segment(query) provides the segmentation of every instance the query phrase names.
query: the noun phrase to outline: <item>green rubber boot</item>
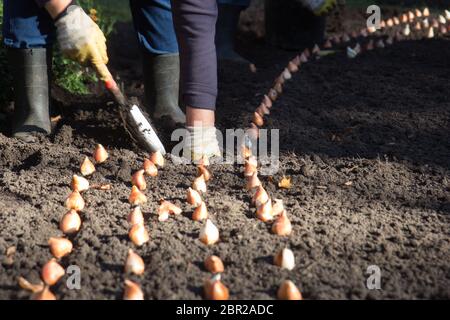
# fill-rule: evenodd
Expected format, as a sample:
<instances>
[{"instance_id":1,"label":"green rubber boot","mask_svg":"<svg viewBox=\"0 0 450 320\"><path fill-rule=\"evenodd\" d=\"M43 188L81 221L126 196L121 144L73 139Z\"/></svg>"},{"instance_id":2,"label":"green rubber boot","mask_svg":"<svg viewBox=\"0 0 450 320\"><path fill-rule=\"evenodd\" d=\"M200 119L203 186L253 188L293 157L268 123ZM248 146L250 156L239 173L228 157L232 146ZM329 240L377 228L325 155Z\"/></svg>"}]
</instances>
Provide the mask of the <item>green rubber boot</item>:
<instances>
[{"instance_id":1,"label":"green rubber boot","mask_svg":"<svg viewBox=\"0 0 450 320\"><path fill-rule=\"evenodd\" d=\"M236 33L237 31L240 14L245 7L237 5L223 4L218 4L218 17L216 25L216 34L215 41L218 60L225 60L247 64L251 63L236 52L234 46Z\"/></svg>"},{"instance_id":2,"label":"green rubber boot","mask_svg":"<svg viewBox=\"0 0 450 320\"><path fill-rule=\"evenodd\" d=\"M180 67L179 54L155 55L145 54L143 63L144 73L144 80L145 102L151 117L155 120L159 120L168 121L164 124L168 126L184 125L187 118L179 106L179 89Z\"/></svg>"},{"instance_id":3,"label":"green rubber boot","mask_svg":"<svg viewBox=\"0 0 450 320\"><path fill-rule=\"evenodd\" d=\"M14 103L15 107L12 125L12 132L13 136L26 142L36 142L35 132L49 134L51 131L51 126L49 110L49 96L50 98L49 84L51 65L51 50L43 48L25 49L11 49L8 49L8 58L13 78L14 94Z\"/></svg>"}]
</instances>

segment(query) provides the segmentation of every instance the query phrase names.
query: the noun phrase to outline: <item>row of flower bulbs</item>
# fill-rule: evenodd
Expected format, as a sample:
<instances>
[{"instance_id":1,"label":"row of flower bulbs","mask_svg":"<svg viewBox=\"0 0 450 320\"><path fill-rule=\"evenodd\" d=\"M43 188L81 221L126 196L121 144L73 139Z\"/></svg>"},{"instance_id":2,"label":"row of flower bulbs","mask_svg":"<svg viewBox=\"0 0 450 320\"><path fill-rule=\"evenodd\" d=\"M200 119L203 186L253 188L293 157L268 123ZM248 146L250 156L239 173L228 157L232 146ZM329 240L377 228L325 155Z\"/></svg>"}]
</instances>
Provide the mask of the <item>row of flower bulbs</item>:
<instances>
[{"instance_id":1,"label":"row of flower bulbs","mask_svg":"<svg viewBox=\"0 0 450 320\"><path fill-rule=\"evenodd\" d=\"M55 285L65 274L65 270L60 263L60 260L71 253L73 249L73 243L66 237L51 237L48 241L50 251L53 257L42 267L40 275L42 281L37 284L33 284L21 276L18 278L19 286L33 293L31 298L35 300L56 300L55 295L51 292L50 287ZM65 206L68 212L64 214L59 224L59 228L67 237L75 234L80 230L82 221L79 213L85 209L85 202L81 194L90 189L108 190L112 187L108 184L102 185L91 185L85 177L91 175L96 171L95 166L89 158L85 157L80 167L81 176L73 175L70 186L72 191L65 201ZM96 163L100 164L106 161L109 155L103 146L98 144L94 150L93 157Z\"/></svg>"}]
</instances>

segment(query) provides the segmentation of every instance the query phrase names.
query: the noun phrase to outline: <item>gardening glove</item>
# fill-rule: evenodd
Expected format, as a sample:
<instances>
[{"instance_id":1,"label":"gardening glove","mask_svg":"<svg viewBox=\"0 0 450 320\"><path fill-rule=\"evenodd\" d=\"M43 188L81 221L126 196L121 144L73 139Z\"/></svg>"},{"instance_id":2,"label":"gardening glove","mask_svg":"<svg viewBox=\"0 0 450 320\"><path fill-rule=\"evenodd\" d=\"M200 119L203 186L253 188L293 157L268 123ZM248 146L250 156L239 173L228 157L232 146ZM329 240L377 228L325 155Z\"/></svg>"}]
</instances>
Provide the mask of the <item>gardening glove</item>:
<instances>
[{"instance_id":1,"label":"gardening glove","mask_svg":"<svg viewBox=\"0 0 450 320\"><path fill-rule=\"evenodd\" d=\"M221 152L218 143L216 135L216 127L198 127L188 126L186 127L188 135L185 140L185 144L183 150L183 157L192 161L197 162L203 159L203 157L211 158L216 157L221 157Z\"/></svg>"},{"instance_id":2,"label":"gardening glove","mask_svg":"<svg viewBox=\"0 0 450 320\"><path fill-rule=\"evenodd\" d=\"M336 5L336 0L300 0L301 3L307 8L312 11L315 15L319 16L324 15L330 12Z\"/></svg>"},{"instance_id":3,"label":"gardening glove","mask_svg":"<svg viewBox=\"0 0 450 320\"><path fill-rule=\"evenodd\" d=\"M88 16L80 6L76 5L70 5L66 10L64 14L57 19L55 23L58 43L63 54L67 57L78 62L83 65L91 64L96 70L101 80L106 81L112 79L111 75L106 67L108 60L106 43L106 39L103 33L96 23Z\"/></svg>"}]
</instances>

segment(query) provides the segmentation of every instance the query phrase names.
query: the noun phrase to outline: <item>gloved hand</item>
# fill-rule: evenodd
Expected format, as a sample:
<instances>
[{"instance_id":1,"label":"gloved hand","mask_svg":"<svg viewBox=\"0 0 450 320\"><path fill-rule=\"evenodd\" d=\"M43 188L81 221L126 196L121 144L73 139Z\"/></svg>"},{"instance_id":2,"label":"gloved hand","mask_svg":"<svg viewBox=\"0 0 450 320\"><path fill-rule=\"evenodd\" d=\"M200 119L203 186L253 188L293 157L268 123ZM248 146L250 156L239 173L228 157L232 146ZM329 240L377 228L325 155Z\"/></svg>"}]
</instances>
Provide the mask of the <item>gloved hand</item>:
<instances>
[{"instance_id":1,"label":"gloved hand","mask_svg":"<svg viewBox=\"0 0 450 320\"><path fill-rule=\"evenodd\" d=\"M106 43L106 39L103 33L96 23L88 16L80 6L74 5L70 5L66 10L68 11L55 22L57 33L57 39L62 53L67 57L78 62L83 65L90 64L94 67L103 81L112 79L111 75L106 67L108 59Z\"/></svg>"},{"instance_id":2,"label":"gloved hand","mask_svg":"<svg viewBox=\"0 0 450 320\"><path fill-rule=\"evenodd\" d=\"M186 138L185 143L183 147L183 157L192 161L195 162L202 160L204 156L208 158L217 157L221 157L221 152L218 143L216 135L216 129L214 126L210 127L198 127L188 126L186 127L188 135Z\"/></svg>"},{"instance_id":3,"label":"gloved hand","mask_svg":"<svg viewBox=\"0 0 450 320\"><path fill-rule=\"evenodd\" d=\"M332 10L336 4L336 0L300 0L300 1L304 6L310 10L316 15L320 16L326 14Z\"/></svg>"}]
</instances>

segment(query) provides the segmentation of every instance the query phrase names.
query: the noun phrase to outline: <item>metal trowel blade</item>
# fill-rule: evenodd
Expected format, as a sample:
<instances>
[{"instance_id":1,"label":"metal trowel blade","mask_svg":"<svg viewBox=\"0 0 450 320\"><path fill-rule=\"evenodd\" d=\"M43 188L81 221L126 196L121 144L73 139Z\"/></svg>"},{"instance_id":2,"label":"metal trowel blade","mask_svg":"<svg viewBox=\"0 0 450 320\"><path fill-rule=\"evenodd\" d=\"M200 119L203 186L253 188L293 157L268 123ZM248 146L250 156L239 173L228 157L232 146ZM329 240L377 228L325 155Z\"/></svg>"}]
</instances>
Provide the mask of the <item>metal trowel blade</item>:
<instances>
[{"instance_id":1,"label":"metal trowel blade","mask_svg":"<svg viewBox=\"0 0 450 320\"><path fill-rule=\"evenodd\" d=\"M166 153L165 149L155 130L137 105L133 105L127 110L121 110L121 116L129 133L136 141L138 143L148 151L153 152L159 151L163 155L167 154Z\"/></svg>"}]
</instances>

